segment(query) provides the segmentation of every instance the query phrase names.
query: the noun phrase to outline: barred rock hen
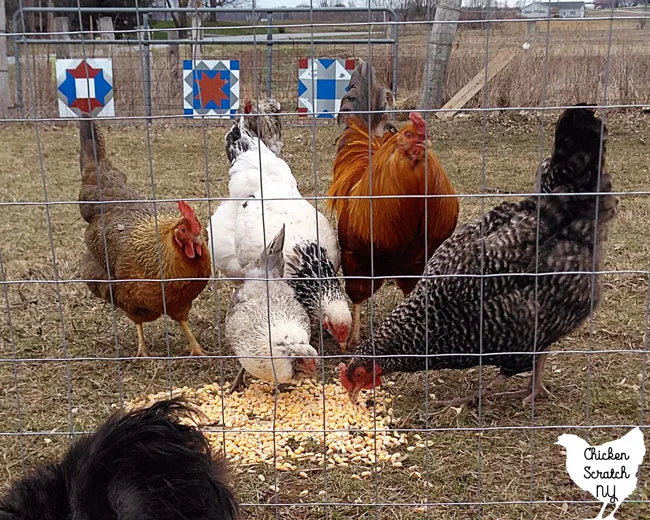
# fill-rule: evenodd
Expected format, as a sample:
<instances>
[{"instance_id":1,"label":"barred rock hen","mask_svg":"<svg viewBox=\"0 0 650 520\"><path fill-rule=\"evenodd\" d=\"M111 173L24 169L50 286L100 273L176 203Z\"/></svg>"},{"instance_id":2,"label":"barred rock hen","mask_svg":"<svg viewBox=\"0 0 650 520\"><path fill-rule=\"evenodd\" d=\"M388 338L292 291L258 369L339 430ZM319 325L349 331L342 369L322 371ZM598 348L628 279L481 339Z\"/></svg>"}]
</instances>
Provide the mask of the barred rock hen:
<instances>
[{"instance_id":1,"label":"barred rock hen","mask_svg":"<svg viewBox=\"0 0 650 520\"><path fill-rule=\"evenodd\" d=\"M605 171L600 149L602 139L604 157L606 130L601 132L601 122L589 108L565 110L557 122L553 153L538 169L542 197L532 196L519 202L504 202L485 215L483 219L460 229L439 248L429 262L423 278L408 298L401 303L381 325L372 339L363 342L357 352L370 357L353 359L348 366L340 365L341 381L355 400L359 390L381 384L381 374L398 371L411 372L429 369L462 369L481 364L500 366L500 375L482 391L482 396L526 396L525 403L546 392L542 382L547 348L582 324L600 300L600 285L592 270L598 271L603 254L602 245L616 211L617 197L610 195L613 180ZM495 390L506 378L534 369L531 388L507 394L496 394ZM447 402L453 405L465 404L474 397ZM600 190L602 195L587 195ZM400 357L404 354L417 355L413 357Z\"/></svg>"},{"instance_id":2,"label":"barred rock hen","mask_svg":"<svg viewBox=\"0 0 650 520\"><path fill-rule=\"evenodd\" d=\"M205 353L193 335L187 322L193 300L202 292L211 273L211 260L209 252L204 248L207 237L192 209L186 202L166 203L130 202L145 199L127 184L126 176L110 162L106 155L104 138L100 128L90 118L81 118L80 123L80 162L82 177L82 185L79 196L81 215L88 224L85 234L86 250L81 262L81 275L94 295L123 310L136 325L138 334L137 357L147 356L148 352L144 338L143 323L153 321L166 314L181 325L187 338L191 355L204 355ZM161 280L161 273L164 283L147 281L125 281L108 283L109 280Z\"/></svg>"},{"instance_id":3,"label":"barred rock hen","mask_svg":"<svg viewBox=\"0 0 650 520\"><path fill-rule=\"evenodd\" d=\"M228 277L243 277L247 266L258 259L264 248L286 223L287 229L284 251L285 269L284 274L300 302L306 309L314 326L321 326L331 334L343 349L346 344L352 319L340 282L336 277L340 264L340 251L335 231L324 215L317 211L299 192L296 181L287 163L270 152L264 143L250 135L240 120L226 135L226 153L232 164L230 170L229 193L233 200L225 200L215 211L210 222L210 246L217 268Z\"/></svg>"},{"instance_id":4,"label":"barred rock hen","mask_svg":"<svg viewBox=\"0 0 650 520\"><path fill-rule=\"evenodd\" d=\"M280 279L266 282L266 278L282 278L284 274L284 259L285 225L281 229L256 261L246 269L246 281L234 292L225 322L226 337L239 359L242 368L230 391L238 390L243 380L244 370L256 377L282 384L314 374L318 353L310 344L310 321L307 312L297 299L294 291L288 282Z\"/></svg>"},{"instance_id":5,"label":"barred rock hen","mask_svg":"<svg viewBox=\"0 0 650 520\"><path fill-rule=\"evenodd\" d=\"M190 418L193 412L180 399L159 402L147 408L124 414L118 412L108 419L95 433L76 442L59 463L52 463L38 467L23 479L12 484L6 496L0 500L0 520L235 520L239 517L237 500L227 485L227 468L224 461L213 457L207 440L197 428L181 423L181 418Z\"/></svg>"},{"instance_id":6,"label":"barred rock hen","mask_svg":"<svg viewBox=\"0 0 650 520\"><path fill-rule=\"evenodd\" d=\"M250 116L244 118L244 126L251 135L259 137L264 143L275 155L280 156L281 150L283 146L282 135L282 124L280 116L276 114L282 112L281 104L273 98L267 98L258 101L257 107L253 107L253 103L249 98L245 98L244 103L243 112Z\"/></svg>"},{"instance_id":7,"label":"barred rock hen","mask_svg":"<svg viewBox=\"0 0 650 520\"><path fill-rule=\"evenodd\" d=\"M333 180L328 192L328 207L337 213L343 273L346 278L346 292L354 304L352 342L358 342L360 334L360 305L380 288L386 279L394 278L405 296L412 291L423 272L427 261L436 249L455 230L460 206L452 186L427 139L425 120L416 112L411 113L409 122L398 132L391 126L384 112L392 102L392 93L377 83L371 66L366 62L355 69L347 96L343 100L340 117L345 121L346 127L338 141L338 151L332 168ZM346 111L376 111L372 116L346 115ZM368 127L368 121L372 126L372 133Z\"/></svg>"}]
</instances>

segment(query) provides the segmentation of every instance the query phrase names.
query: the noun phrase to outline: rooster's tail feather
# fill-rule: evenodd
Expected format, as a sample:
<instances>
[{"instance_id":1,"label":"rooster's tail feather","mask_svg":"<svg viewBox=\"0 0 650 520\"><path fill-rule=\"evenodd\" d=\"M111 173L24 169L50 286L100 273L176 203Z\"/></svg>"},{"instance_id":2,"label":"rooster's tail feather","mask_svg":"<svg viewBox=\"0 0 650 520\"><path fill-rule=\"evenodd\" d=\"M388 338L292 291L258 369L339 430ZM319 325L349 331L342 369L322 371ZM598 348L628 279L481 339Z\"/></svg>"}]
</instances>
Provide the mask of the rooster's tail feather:
<instances>
[{"instance_id":1,"label":"rooster's tail feather","mask_svg":"<svg viewBox=\"0 0 650 520\"><path fill-rule=\"evenodd\" d=\"M607 128L595 114L593 108L586 106L580 106L576 108L571 108L562 113L557 122L555 134L553 153L551 159L552 168L548 170L542 180L541 188L543 192L550 192L559 187L572 192L596 191L604 171L604 160L607 136Z\"/></svg>"}]
</instances>

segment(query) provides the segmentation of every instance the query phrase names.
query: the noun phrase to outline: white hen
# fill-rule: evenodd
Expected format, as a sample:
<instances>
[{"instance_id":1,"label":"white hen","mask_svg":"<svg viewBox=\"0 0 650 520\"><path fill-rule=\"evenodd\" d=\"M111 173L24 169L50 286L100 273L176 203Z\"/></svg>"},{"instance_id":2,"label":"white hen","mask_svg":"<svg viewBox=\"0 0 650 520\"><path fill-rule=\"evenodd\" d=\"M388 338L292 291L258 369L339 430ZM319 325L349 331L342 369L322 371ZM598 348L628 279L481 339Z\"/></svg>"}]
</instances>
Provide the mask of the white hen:
<instances>
[{"instance_id":1,"label":"white hen","mask_svg":"<svg viewBox=\"0 0 650 520\"><path fill-rule=\"evenodd\" d=\"M238 199L224 201L213 214L208 228L211 252L217 268L227 277L243 279L245 267L258 258L264 247L283 225L288 224L284 247L285 269L283 273L295 291L298 299L307 311L314 325L321 323L343 347L346 343L351 323L351 315L339 281L336 276L341 260L336 232L324 215L317 211L299 192L296 181L288 165L269 150L263 142L251 136L240 121L226 135L226 152L231 163L229 189L230 197Z\"/></svg>"},{"instance_id":2,"label":"white hen","mask_svg":"<svg viewBox=\"0 0 650 520\"><path fill-rule=\"evenodd\" d=\"M242 369L232 387L233 391L238 389L243 380L244 370L258 378L283 384L314 374L318 352L309 344L310 332L310 322L306 311L296 299L294 291L285 280L275 280L266 282L266 278L282 278L284 269L283 248L285 237L285 226L280 231L255 263L247 269L245 283L234 292L225 322L226 338L239 359Z\"/></svg>"}]
</instances>

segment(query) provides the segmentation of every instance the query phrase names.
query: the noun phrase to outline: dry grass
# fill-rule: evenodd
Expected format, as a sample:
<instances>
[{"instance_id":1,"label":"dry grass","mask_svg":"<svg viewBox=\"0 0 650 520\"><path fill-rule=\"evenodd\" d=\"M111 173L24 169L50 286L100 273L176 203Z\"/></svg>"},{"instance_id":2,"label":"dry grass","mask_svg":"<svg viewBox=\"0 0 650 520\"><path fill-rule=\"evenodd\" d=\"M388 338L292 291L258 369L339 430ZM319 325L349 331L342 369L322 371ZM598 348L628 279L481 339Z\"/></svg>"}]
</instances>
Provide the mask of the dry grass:
<instances>
[{"instance_id":1,"label":"dry grass","mask_svg":"<svg viewBox=\"0 0 650 520\"><path fill-rule=\"evenodd\" d=\"M374 479L351 480L351 474L365 470L357 467L327 469L305 463L295 472L277 473L269 466L236 466L236 490L242 501L254 505L246 508L249 518L272 518L276 499L283 519L312 519L329 512L333 518L368 518L375 515L373 504L443 503L429 509L431 518L468 519L481 515L487 519L555 519L592 516L596 509L567 502L585 498L566 476L563 456L554 442L558 434L574 426L595 425L589 436L596 443L623 433L625 426L605 430L597 425L646 424L642 396L644 357L638 353L607 353L611 349L642 350L648 292L648 275L606 275L604 300L592 323L564 339L552 350L598 351L593 354L551 355L547 382L555 397L536 403L534 413L516 403L502 403L457 414L452 410L427 410L426 395L444 398L470 392L477 382L478 370L394 376L395 386L385 388L394 399L395 421L405 429L429 429L421 435L433 445L413 451L401 469L386 467ZM17 357L27 361L0 364L0 432L38 432L30 436L0 435L0 480L17 477L31 465L60 456L68 445L67 431L92 431L120 402L178 386L220 385L235 374L237 362L218 358L231 352L219 339L231 286L216 280L198 299L189 321L198 339L215 357L201 360L182 359L115 361L115 355L128 356L135 352L135 327L123 316L93 298L78 280L84 228L76 204L50 204L51 244L45 206L0 206L0 228L2 260L7 279L2 296L1 350L3 359ZM197 197L226 195L227 171L222 143L224 128L211 121L205 150L201 126L154 125L151 129L151 166L148 160L147 135L143 127L111 126L107 133L109 153L137 189L151 196L150 165L157 197ZM495 192L530 191L539 154L540 125L536 118L490 116L486 128L486 185ZM650 185L650 120L639 113L609 114L610 141L607 158L617 189L626 192L647 190ZM436 152L460 194L480 192L483 138L481 120L470 116L447 123L431 122ZM1 201L44 201L44 193L34 126L14 123L1 128L0 156L5 182ZM650 202L647 196L625 196L613 227L605 268L614 271L648 269ZM77 131L72 125L39 125L39 135L49 202L75 201L79 187ZM285 143L288 159L304 193L323 192L329 184L337 128L319 125L313 141L310 128L287 128ZM145 329L154 354L180 354L186 345L178 325L161 320ZM401 298L391 285L379 292L374 303L378 323ZM380 507L381 518L420 518L422 509L407 505ZM460 219L463 223L481 214L480 199L462 198ZM554 114L543 121L543 148L548 152ZM639 496L646 501L650 474L642 467ZM636 505L626 504L619 514L623 518L634 516ZM205 220L209 214L208 203L196 203L197 213ZM325 368L326 381L335 381L333 359ZM407 478L409 466L418 466L422 479ZM44 283L55 278L51 253L55 253L59 284ZM547 504L490 504L533 499ZM503 194L484 200L487 209L503 199ZM650 505L642 504L638 517L650 517ZM279 493L268 491L277 475ZM326 338L326 352L336 352L336 347ZM325 501L334 505L309 505Z\"/></svg>"}]
</instances>

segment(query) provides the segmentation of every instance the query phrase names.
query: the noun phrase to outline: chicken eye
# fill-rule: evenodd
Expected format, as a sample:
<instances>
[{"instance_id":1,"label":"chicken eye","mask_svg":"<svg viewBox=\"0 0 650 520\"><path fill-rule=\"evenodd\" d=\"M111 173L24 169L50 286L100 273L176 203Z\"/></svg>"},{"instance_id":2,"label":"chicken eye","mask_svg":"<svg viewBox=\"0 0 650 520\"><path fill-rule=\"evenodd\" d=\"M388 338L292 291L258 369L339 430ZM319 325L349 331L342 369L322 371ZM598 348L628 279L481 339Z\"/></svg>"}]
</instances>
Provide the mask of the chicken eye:
<instances>
[{"instance_id":1,"label":"chicken eye","mask_svg":"<svg viewBox=\"0 0 650 520\"><path fill-rule=\"evenodd\" d=\"M406 137L410 139L411 137L412 139L412 133L407 131L405 134Z\"/></svg>"}]
</instances>

